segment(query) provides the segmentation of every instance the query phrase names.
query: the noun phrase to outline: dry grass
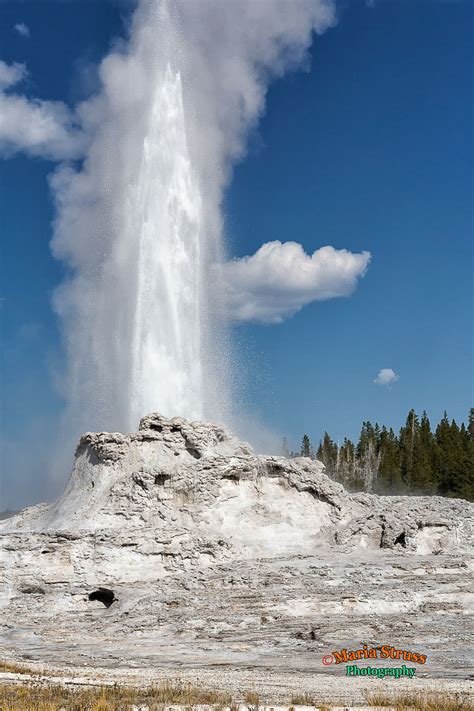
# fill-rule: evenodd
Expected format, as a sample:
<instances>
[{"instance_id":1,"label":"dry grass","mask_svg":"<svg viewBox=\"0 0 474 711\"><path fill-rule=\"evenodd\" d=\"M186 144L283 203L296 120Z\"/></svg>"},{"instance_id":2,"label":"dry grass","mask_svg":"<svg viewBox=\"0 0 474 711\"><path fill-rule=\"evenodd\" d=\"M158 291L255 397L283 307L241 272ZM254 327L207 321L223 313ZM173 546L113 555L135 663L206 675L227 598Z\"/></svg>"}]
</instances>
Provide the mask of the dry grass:
<instances>
[{"instance_id":1,"label":"dry grass","mask_svg":"<svg viewBox=\"0 0 474 711\"><path fill-rule=\"evenodd\" d=\"M159 685L142 689L117 685L100 687L69 687L54 683L38 681L29 683L9 684L0 684L0 711L129 711L132 706L147 706L150 711L163 711L163 704L179 704L189 708L196 704L205 704L212 705L219 709L230 706L231 711L237 711L237 705L233 702L230 694L207 689L180 682L164 682ZM389 707L398 711L474 711L474 705L460 696L442 693L416 695L412 694L401 695L393 698L383 694L371 694L365 702L370 706ZM320 704L308 693L293 695L291 702L291 709L298 705L315 706L322 711L328 711L333 705L329 703ZM261 702L257 691L248 691L244 697L246 705L258 708ZM1 668L8 671L17 671L16 666L2 663Z\"/></svg>"},{"instance_id":2,"label":"dry grass","mask_svg":"<svg viewBox=\"0 0 474 711\"><path fill-rule=\"evenodd\" d=\"M257 692L253 691L249 691L245 693L244 700L246 704L253 706L258 707L260 702L260 698Z\"/></svg>"},{"instance_id":3,"label":"dry grass","mask_svg":"<svg viewBox=\"0 0 474 711\"><path fill-rule=\"evenodd\" d=\"M48 669L42 668L34 668L27 666L27 664L11 662L7 662L0 660L0 672L8 672L10 673L27 675L39 677L44 676L49 677L68 676L68 671L63 669L55 668ZM3 711L1 707L0 711Z\"/></svg>"},{"instance_id":4,"label":"dry grass","mask_svg":"<svg viewBox=\"0 0 474 711\"><path fill-rule=\"evenodd\" d=\"M306 693L300 693L292 696L291 701L291 705L297 705L318 706L315 700L309 693L305 692Z\"/></svg>"},{"instance_id":5,"label":"dry grass","mask_svg":"<svg viewBox=\"0 0 474 711\"><path fill-rule=\"evenodd\" d=\"M231 695L186 684L165 682L159 685L143 689L115 686L96 688L68 688L58 684L18 684L0 685L0 711L72 711L128 711L132 705L147 705L151 711L161 711L163 703L172 703L190 706L194 704L213 704L218 706L229 705L231 701Z\"/></svg>"},{"instance_id":6,"label":"dry grass","mask_svg":"<svg viewBox=\"0 0 474 711\"><path fill-rule=\"evenodd\" d=\"M0 660L0 672L7 672L19 674L40 674L44 672L39 672L32 669L26 666L14 663L5 662Z\"/></svg>"},{"instance_id":7,"label":"dry grass","mask_svg":"<svg viewBox=\"0 0 474 711\"><path fill-rule=\"evenodd\" d=\"M383 694L372 694L367 697L367 705L372 706L384 706L389 707L398 711L474 711L474 704L470 701L463 700L459 694L452 695L445 693L429 693L425 694L406 694L391 698Z\"/></svg>"},{"instance_id":8,"label":"dry grass","mask_svg":"<svg viewBox=\"0 0 474 711\"><path fill-rule=\"evenodd\" d=\"M291 707L295 705L312 706L316 707L320 711L330 711L331 708L332 707L324 703L318 702L309 693L305 692L292 696L291 701Z\"/></svg>"}]
</instances>

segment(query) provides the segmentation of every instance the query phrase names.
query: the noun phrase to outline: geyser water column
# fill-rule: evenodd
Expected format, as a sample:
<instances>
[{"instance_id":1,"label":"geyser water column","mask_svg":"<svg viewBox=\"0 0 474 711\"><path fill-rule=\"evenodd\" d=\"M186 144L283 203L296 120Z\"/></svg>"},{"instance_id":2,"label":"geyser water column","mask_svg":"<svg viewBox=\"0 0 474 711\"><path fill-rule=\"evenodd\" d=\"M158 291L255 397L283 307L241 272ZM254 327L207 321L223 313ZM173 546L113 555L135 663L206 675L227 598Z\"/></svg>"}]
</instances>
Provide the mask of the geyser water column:
<instances>
[{"instance_id":1,"label":"geyser water column","mask_svg":"<svg viewBox=\"0 0 474 711\"><path fill-rule=\"evenodd\" d=\"M60 287L54 301L64 323L68 352L68 376L65 389L69 404L65 417L65 426L75 440L80 433L92 429L134 431L142 415L157 410L169 417L179 415L190 419L219 418L227 400L225 383L216 376L225 369L216 365L213 344L220 336L219 320L210 317L213 288L209 281L210 265L216 261L220 233L210 230L204 215L203 182L198 160L190 144L190 126L194 120L190 98L185 103L182 75L182 40L178 34L167 3L142 3L135 16L128 45L108 55L100 66L101 93L81 108L90 124L92 140L85 160L78 170L62 166L52 180L58 209L53 246L55 254L73 265L72 278ZM209 406L218 388L221 406Z\"/></svg>"},{"instance_id":2,"label":"geyser water column","mask_svg":"<svg viewBox=\"0 0 474 711\"><path fill-rule=\"evenodd\" d=\"M142 161L136 184L130 186L127 203L130 215L129 239L135 241L138 253L136 309L133 327L130 417L136 423L143 414L158 408L164 413L179 414L195 419L203 417L203 399L202 336L204 328L203 278L204 274L201 244L203 239L201 214L202 209L199 185L191 163L187 142L180 73L172 71L168 63L154 89L148 131L144 141Z\"/></svg>"},{"instance_id":3,"label":"geyser water column","mask_svg":"<svg viewBox=\"0 0 474 711\"><path fill-rule=\"evenodd\" d=\"M63 392L67 402L59 449L68 456L74 440L86 430L135 431L141 415L157 410L168 416L233 421L229 382L232 369L225 324L219 312L219 261L224 259L222 201L235 162L245 155L246 138L264 109L266 89L271 78L299 65L310 45L313 31L322 32L335 21L333 0L138 0L126 41L117 42L99 66L99 92L75 108L71 136L79 135L83 152L76 163L61 163L50 180L56 205L52 252L69 270L53 301L60 317L67 353Z\"/></svg>"}]
</instances>

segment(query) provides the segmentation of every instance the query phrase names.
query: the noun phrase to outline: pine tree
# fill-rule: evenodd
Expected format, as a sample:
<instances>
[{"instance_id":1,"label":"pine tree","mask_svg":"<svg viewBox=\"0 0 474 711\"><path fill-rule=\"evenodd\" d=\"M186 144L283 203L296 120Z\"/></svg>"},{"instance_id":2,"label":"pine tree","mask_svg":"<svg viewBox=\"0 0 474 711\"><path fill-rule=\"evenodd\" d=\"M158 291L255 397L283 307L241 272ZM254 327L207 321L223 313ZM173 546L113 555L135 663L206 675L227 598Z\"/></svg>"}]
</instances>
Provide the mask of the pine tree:
<instances>
[{"instance_id":1,"label":"pine tree","mask_svg":"<svg viewBox=\"0 0 474 711\"><path fill-rule=\"evenodd\" d=\"M330 476L335 476L337 468L338 450L337 444L334 443L327 432L325 432L317 454L319 460L325 465L326 473Z\"/></svg>"},{"instance_id":2,"label":"pine tree","mask_svg":"<svg viewBox=\"0 0 474 711\"><path fill-rule=\"evenodd\" d=\"M413 482L414 472L414 461L415 441L419 433L419 421L415 412L412 408L408 414L405 426L401 428L399 437L400 449L400 462L402 479L405 484L410 490Z\"/></svg>"},{"instance_id":3,"label":"pine tree","mask_svg":"<svg viewBox=\"0 0 474 711\"><path fill-rule=\"evenodd\" d=\"M451 466L454 459L451 432L451 428L446 411L444 415L437 427L435 433L434 462L435 470L439 481L438 488L440 494L448 494L451 484Z\"/></svg>"},{"instance_id":4,"label":"pine tree","mask_svg":"<svg viewBox=\"0 0 474 711\"><path fill-rule=\"evenodd\" d=\"M446 412L436 431L435 464L439 479L439 493L450 496L464 498L472 500L474 496L474 484L473 480L474 466L474 460L473 443L463 424L460 429L454 419L450 424Z\"/></svg>"},{"instance_id":5,"label":"pine tree","mask_svg":"<svg viewBox=\"0 0 474 711\"><path fill-rule=\"evenodd\" d=\"M307 457L311 457L312 450L310 440L307 434L304 434L302 441L301 450L301 456Z\"/></svg>"},{"instance_id":6,"label":"pine tree","mask_svg":"<svg viewBox=\"0 0 474 711\"><path fill-rule=\"evenodd\" d=\"M460 496L470 501L474 501L474 441L468 430L463 423L460 430L460 434L462 453L462 468L461 472L462 482L459 493Z\"/></svg>"},{"instance_id":7,"label":"pine tree","mask_svg":"<svg viewBox=\"0 0 474 711\"><path fill-rule=\"evenodd\" d=\"M322 440L320 440L318 449L316 453L316 459L321 462L323 462L323 453Z\"/></svg>"},{"instance_id":8,"label":"pine tree","mask_svg":"<svg viewBox=\"0 0 474 711\"><path fill-rule=\"evenodd\" d=\"M363 422L360 438L357 448L356 474L355 479L361 490L369 492L373 491L374 485L374 481L376 481L378 473L379 459L377 449L378 425L376 430L368 420L367 422Z\"/></svg>"},{"instance_id":9,"label":"pine tree","mask_svg":"<svg viewBox=\"0 0 474 711\"><path fill-rule=\"evenodd\" d=\"M410 488L414 493L425 494L432 494L436 492L438 486L438 482L433 465L434 455L434 441L429 420L426 411L424 411L418 428L416 428L413 446L413 457L410 484Z\"/></svg>"},{"instance_id":10,"label":"pine tree","mask_svg":"<svg viewBox=\"0 0 474 711\"><path fill-rule=\"evenodd\" d=\"M376 423L374 427L374 435L375 445L378 453L379 450L381 434L381 430L378 423Z\"/></svg>"},{"instance_id":11,"label":"pine tree","mask_svg":"<svg viewBox=\"0 0 474 711\"><path fill-rule=\"evenodd\" d=\"M336 474L336 479L350 490L355 490L356 485L355 480L356 463L355 458L355 446L348 438L344 438L343 444L339 449L338 464Z\"/></svg>"},{"instance_id":12,"label":"pine tree","mask_svg":"<svg viewBox=\"0 0 474 711\"><path fill-rule=\"evenodd\" d=\"M469 415L469 419L468 430L471 440L474 440L474 408L470 408Z\"/></svg>"},{"instance_id":13,"label":"pine tree","mask_svg":"<svg viewBox=\"0 0 474 711\"><path fill-rule=\"evenodd\" d=\"M380 494L399 494L403 492L404 488L401 475L400 462L400 449L399 442L392 428L388 431L385 426L381 429L379 444L379 455L380 459L377 479L375 483L375 491Z\"/></svg>"}]
</instances>

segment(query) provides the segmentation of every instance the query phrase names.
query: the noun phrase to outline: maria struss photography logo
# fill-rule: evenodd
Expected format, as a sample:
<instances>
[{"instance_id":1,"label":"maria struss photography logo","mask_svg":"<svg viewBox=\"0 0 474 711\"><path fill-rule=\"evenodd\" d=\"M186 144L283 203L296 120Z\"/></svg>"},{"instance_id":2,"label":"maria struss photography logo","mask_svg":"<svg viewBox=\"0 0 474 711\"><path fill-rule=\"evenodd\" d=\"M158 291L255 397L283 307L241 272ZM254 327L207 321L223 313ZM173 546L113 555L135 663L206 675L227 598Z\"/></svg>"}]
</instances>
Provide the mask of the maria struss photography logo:
<instances>
[{"instance_id":1,"label":"maria struss photography logo","mask_svg":"<svg viewBox=\"0 0 474 711\"><path fill-rule=\"evenodd\" d=\"M373 676L378 678L391 677L398 679L403 677L412 678L416 675L416 667L406 665L396 666L391 664L386 667L379 665L374 666L366 665L360 665L354 662L362 662L366 660L384 660L388 662L405 662L420 665L424 665L428 659L426 654L408 649L401 649L389 644L376 647L370 647L364 643L361 648L353 649L341 648L323 656L322 660L323 666L340 665L345 665L345 674L350 677L363 676Z\"/></svg>"}]
</instances>

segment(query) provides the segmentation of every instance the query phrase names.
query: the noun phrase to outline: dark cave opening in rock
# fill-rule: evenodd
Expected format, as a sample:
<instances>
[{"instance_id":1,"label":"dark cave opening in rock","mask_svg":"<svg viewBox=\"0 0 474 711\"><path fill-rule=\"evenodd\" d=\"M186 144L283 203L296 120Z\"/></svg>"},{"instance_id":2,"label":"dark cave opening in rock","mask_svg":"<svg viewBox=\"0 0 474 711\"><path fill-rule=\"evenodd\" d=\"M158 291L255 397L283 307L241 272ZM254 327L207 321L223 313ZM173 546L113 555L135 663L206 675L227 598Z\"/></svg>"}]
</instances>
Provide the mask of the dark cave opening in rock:
<instances>
[{"instance_id":1,"label":"dark cave opening in rock","mask_svg":"<svg viewBox=\"0 0 474 711\"><path fill-rule=\"evenodd\" d=\"M105 607L109 608L117 599L115 595L113 590L102 587L99 587L98 589L90 593L88 597L89 601L94 601L96 600L103 603Z\"/></svg>"},{"instance_id":2,"label":"dark cave opening in rock","mask_svg":"<svg viewBox=\"0 0 474 711\"><path fill-rule=\"evenodd\" d=\"M397 545L397 544L403 546L401 547L406 547L407 544L405 532L401 532L398 537L395 539L394 544Z\"/></svg>"},{"instance_id":3,"label":"dark cave opening in rock","mask_svg":"<svg viewBox=\"0 0 474 711\"><path fill-rule=\"evenodd\" d=\"M188 453L193 457L196 459L200 459L202 455L196 448L191 445L186 441L185 444L185 448Z\"/></svg>"},{"instance_id":4,"label":"dark cave opening in rock","mask_svg":"<svg viewBox=\"0 0 474 711\"><path fill-rule=\"evenodd\" d=\"M237 484L240 480L240 474L237 472L231 472L224 474L222 477L222 479L231 481Z\"/></svg>"}]
</instances>

